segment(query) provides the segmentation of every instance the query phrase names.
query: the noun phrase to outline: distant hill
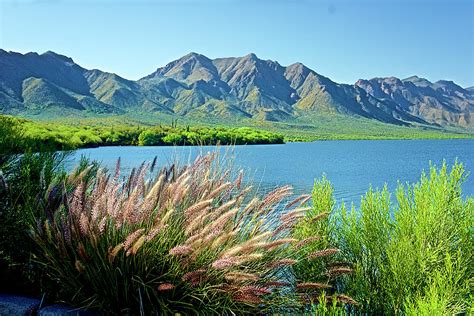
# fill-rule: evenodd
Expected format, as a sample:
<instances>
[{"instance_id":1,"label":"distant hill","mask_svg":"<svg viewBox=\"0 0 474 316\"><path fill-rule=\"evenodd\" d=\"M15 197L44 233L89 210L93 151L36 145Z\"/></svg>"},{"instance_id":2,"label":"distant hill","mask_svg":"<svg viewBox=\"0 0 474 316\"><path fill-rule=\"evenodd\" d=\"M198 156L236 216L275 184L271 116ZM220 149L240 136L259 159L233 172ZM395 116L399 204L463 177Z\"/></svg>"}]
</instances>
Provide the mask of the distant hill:
<instances>
[{"instance_id":1,"label":"distant hill","mask_svg":"<svg viewBox=\"0 0 474 316\"><path fill-rule=\"evenodd\" d=\"M40 113L55 116L71 116L83 114L122 114L132 112L162 114L191 118L211 118L225 120L252 119L262 121L289 121L300 120L314 114L336 113L344 115L374 119L381 122L399 125L420 124L471 128L474 124L474 88L463 88L451 81L432 82L415 76L401 80L394 77L359 80L353 85L336 83L299 63L283 66L275 61L259 59L255 54L238 57L210 59L201 54L191 53L160 68L138 81L131 81L114 74L96 70L88 70L76 64L72 59L53 52L22 54L0 50L0 112L10 114L35 114Z\"/></svg>"}]
</instances>

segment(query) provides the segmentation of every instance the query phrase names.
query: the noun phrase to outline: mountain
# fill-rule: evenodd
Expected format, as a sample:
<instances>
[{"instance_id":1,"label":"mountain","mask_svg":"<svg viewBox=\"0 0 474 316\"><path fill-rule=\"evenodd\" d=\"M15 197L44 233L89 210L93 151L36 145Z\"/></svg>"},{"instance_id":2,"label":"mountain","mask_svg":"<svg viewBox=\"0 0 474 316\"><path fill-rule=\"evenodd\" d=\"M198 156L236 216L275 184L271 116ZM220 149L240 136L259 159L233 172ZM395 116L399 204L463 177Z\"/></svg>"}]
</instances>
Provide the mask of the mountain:
<instances>
[{"instance_id":1,"label":"mountain","mask_svg":"<svg viewBox=\"0 0 474 316\"><path fill-rule=\"evenodd\" d=\"M359 80L353 85L337 83L319 74L300 63L284 66L275 61L259 59L254 53L245 56L211 59L201 54L191 53L169 63L137 81L128 80L117 75L95 69L89 70L77 65L71 58L52 52L22 54L0 50L0 112L12 114L83 115L137 113L161 113L178 117L205 119L213 117L224 121L247 119L274 121L304 120L316 114L336 113L349 116L362 117L397 125L426 124L468 127L473 126L474 102L474 88L463 88L451 81L432 82L415 76L401 80L393 77Z\"/></svg>"},{"instance_id":2,"label":"mountain","mask_svg":"<svg viewBox=\"0 0 474 316\"><path fill-rule=\"evenodd\" d=\"M425 121L441 125L455 125L468 126L473 124L474 106L474 99L472 90L463 88L451 81L441 80L433 83L423 78L417 76L413 76L402 80L393 77L385 78L375 78L368 80L360 80L356 82L356 86L360 87L375 97L381 100L390 100L398 104L405 112L417 117L423 118Z\"/></svg>"}]
</instances>

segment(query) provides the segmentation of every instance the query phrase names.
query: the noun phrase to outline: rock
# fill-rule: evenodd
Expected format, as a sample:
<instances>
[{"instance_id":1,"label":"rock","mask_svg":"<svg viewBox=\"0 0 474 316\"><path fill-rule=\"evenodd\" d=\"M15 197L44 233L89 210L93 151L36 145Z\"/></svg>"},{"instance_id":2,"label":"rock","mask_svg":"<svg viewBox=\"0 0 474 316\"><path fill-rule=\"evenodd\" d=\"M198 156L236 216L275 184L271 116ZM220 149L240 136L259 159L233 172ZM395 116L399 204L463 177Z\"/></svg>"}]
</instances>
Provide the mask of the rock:
<instances>
[{"instance_id":1,"label":"rock","mask_svg":"<svg viewBox=\"0 0 474 316\"><path fill-rule=\"evenodd\" d=\"M56 304L58 305L53 305L47 306L43 308L39 311L38 316L92 316L99 316L100 314L85 310L74 308L68 306L62 305Z\"/></svg>"},{"instance_id":2,"label":"rock","mask_svg":"<svg viewBox=\"0 0 474 316\"><path fill-rule=\"evenodd\" d=\"M27 316L35 314L40 304L40 300L22 297L9 295L0 295L0 315L5 316Z\"/></svg>"}]
</instances>

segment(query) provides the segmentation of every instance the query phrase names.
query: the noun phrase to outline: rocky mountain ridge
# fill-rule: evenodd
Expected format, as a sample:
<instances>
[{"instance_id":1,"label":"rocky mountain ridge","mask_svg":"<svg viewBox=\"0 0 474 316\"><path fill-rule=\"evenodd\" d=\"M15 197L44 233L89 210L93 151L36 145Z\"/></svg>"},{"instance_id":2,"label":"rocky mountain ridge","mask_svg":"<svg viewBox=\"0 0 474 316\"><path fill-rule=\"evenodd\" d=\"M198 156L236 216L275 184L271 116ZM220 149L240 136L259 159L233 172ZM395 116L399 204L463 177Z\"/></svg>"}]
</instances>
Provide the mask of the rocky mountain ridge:
<instances>
[{"instance_id":1,"label":"rocky mountain ridge","mask_svg":"<svg viewBox=\"0 0 474 316\"><path fill-rule=\"evenodd\" d=\"M248 119L278 121L290 121L314 114L333 113L363 117L397 125L424 124L469 127L473 125L474 103L474 87L465 89L451 81L438 81L434 83L416 76L404 79L394 77L359 80L353 85L339 84L299 63L283 66L275 61L259 59L254 53L245 56L211 59L201 54L191 53L169 63L137 81L128 80L117 75L95 69L89 70L78 65L70 58L50 51L43 54L32 53L22 54L0 50L0 113L16 114L46 111L56 109L55 113L63 114L98 113L122 114L132 111L163 113L171 115L201 118L210 117L221 119Z\"/></svg>"}]
</instances>

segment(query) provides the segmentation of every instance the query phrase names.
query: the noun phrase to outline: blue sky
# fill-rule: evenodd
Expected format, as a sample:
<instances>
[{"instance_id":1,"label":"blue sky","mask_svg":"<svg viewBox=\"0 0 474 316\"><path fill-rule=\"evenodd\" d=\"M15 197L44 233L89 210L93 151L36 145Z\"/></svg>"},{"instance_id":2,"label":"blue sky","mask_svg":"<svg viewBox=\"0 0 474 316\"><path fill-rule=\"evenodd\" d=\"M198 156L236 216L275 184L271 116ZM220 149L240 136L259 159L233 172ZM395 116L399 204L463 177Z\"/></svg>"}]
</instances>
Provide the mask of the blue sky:
<instances>
[{"instance_id":1,"label":"blue sky","mask_svg":"<svg viewBox=\"0 0 474 316\"><path fill-rule=\"evenodd\" d=\"M192 51L201 53L211 58L244 55L254 51L260 58L276 60L284 66L298 61L338 82L353 83L359 78L370 78L378 76L395 76L403 78L416 74L434 81L441 79L452 80L465 87L474 85L474 0L342 0L338 1L290 0L113 0L0 0L0 48L22 52L51 50L71 57L82 66L114 72L129 79L137 79L150 73L159 67Z\"/></svg>"}]
</instances>

